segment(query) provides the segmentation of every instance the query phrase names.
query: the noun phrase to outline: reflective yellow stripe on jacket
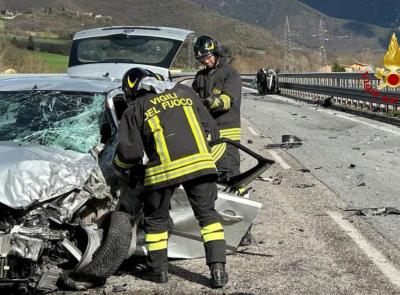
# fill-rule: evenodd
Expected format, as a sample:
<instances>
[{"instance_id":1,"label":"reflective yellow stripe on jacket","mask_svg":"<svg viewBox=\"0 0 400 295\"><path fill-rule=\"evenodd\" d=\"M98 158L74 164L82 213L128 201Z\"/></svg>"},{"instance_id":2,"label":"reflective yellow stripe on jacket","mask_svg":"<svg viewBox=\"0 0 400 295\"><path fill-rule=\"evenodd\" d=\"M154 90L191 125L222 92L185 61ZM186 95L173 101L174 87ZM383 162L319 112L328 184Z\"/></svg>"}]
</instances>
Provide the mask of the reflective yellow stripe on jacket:
<instances>
[{"instance_id":1,"label":"reflective yellow stripe on jacket","mask_svg":"<svg viewBox=\"0 0 400 295\"><path fill-rule=\"evenodd\" d=\"M170 161L169 153L168 151L163 132L163 128L161 126L158 116L155 116L148 120L148 122L154 136L157 152L159 156L162 163L169 163Z\"/></svg>"},{"instance_id":2,"label":"reflective yellow stripe on jacket","mask_svg":"<svg viewBox=\"0 0 400 295\"><path fill-rule=\"evenodd\" d=\"M189 174L200 170L209 169L216 169L216 167L212 157L209 151L200 126L191 106L184 106L183 109L194 137L199 153L174 160L170 160L170 156L161 125L157 115L148 120L151 129L155 140L157 153L159 154L161 164L156 166L147 168L145 172L145 176L144 185L146 186L155 184Z\"/></svg>"},{"instance_id":3,"label":"reflective yellow stripe on jacket","mask_svg":"<svg viewBox=\"0 0 400 295\"><path fill-rule=\"evenodd\" d=\"M221 129L220 132L220 136L226 138L237 141L240 141L241 135L241 128L228 128L226 129Z\"/></svg>"},{"instance_id":4,"label":"reflective yellow stripe on jacket","mask_svg":"<svg viewBox=\"0 0 400 295\"><path fill-rule=\"evenodd\" d=\"M115 153L114 162L118 167L119 167L123 169L128 169L134 166L133 164L127 164L119 159L118 155L116 154Z\"/></svg>"},{"instance_id":5,"label":"reflective yellow stripe on jacket","mask_svg":"<svg viewBox=\"0 0 400 295\"><path fill-rule=\"evenodd\" d=\"M226 148L226 143L222 143L212 146L211 150L211 154L214 161L215 162L216 162L222 157L225 152Z\"/></svg>"},{"instance_id":6,"label":"reflective yellow stripe on jacket","mask_svg":"<svg viewBox=\"0 0 400 295\"><path fill-rule=\"evenodd\" d=\"M224 94L221 94L219 98L222 100L223 104L223 110L227 110L230 109L231 105L231 99L228 95Z\"/></svg>"}]
</instances>

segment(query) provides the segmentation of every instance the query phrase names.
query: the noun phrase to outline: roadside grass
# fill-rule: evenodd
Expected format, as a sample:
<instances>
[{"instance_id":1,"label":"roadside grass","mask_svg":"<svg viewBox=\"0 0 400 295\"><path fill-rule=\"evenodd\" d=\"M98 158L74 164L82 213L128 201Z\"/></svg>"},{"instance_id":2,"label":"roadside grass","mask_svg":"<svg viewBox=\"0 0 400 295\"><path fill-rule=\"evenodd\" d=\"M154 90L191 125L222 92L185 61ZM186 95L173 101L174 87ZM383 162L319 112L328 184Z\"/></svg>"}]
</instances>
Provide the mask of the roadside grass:
<instances>
[{"instance_id":1,"label":"roadside grass","mask_svg":"<svg viewBox=\"0 0 400 295\"><path fill-rule=\"evenodd\" d=\"M49 69L49 72L54 73L66 73L68 64L68 56L64 55L34 51L30 51L26 50L27 53L31 54L47 65Z\"/></svg>"},{"instance_id":2,"label":"roadside grass","mask_svg":"<svg viewBox=\"0 0 400 295\"><path fill-rule=\"evenodd\" d=\"M34 37L34 41L38 43L53 44L67 44L71 43L71 40L66 40L54 38L50 38ZM28 36L12 34L0 34L0 38L2 39L22 41L26 41L30 38ZM0 25L1 27L1 23Z\"/></svg>"}]
</instances>

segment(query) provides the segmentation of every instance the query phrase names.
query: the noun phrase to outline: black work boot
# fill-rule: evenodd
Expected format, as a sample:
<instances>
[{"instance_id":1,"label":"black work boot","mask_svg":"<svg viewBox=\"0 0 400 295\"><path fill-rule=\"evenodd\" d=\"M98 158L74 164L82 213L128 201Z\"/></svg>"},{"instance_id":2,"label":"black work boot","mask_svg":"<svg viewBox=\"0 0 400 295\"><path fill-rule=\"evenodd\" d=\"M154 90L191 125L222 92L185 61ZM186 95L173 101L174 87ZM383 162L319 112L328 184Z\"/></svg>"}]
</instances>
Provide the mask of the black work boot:
<instances>
[{"instance_id":1,"label":"black work boot","mask_svg":"<svg viewBox=\"0 0 400 295\"><path fill-rule=\"evenodd\" d=\"M209 267L211 276L211 281L213 288L221 288L227 284L228 282L228 275L226 271L225 270L225 264L223 263L211 263Z\"/></svg>"},{"instance_id":2,"label":"black work boot","mask_svg":"<svg viewBox=\"0 0 400 295\"><path fill-rule=\"evenodd\" d=\"M147 265L139 265L133 272L134 275L139 278L143 280L151 281L156 283L163 284L168 282L168 270L167 265L164 265L156 269L151 268Z\"/></svg>"},{"instance_id":3,"label":"black work boot","mask_svg":"<svg viewBox=\"0 0 400 295\"><path fill-rule=\"evenodd\" d=\"M248 246L252 244L251 225L248 230L241 240L239 244L239 246Z\"/></svg>"}]
</instances>

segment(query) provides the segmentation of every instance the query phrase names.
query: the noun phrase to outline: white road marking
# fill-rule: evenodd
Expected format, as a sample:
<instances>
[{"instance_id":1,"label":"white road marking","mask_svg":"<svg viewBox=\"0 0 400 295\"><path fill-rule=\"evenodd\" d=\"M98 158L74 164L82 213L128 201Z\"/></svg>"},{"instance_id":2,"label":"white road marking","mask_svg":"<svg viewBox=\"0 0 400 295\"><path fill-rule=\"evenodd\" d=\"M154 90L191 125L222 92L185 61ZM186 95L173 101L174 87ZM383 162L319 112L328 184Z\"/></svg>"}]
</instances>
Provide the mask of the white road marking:
<instances>
[{"instance_id":1,"label":"white road marking","mask_svg":"<svg viewBox=\"0 0 400 295\"><path fill-rule=\"evenodd\" d=\"M259 136L259 134L251 127L249 126L247 127L250 132L253 136Z\"/></svg>"},{"instance_id":2,"label":"white road marking","mask_svg":"<svg viewBox=\"0 0 400 295\"><path fill-rule=\"evenodd\" d=\"M243 88L249 91L254 93L258 93L258 90L248 87L244 86L241 88Z\"/></svg>"},{"instance_id":3,"label":"white road marking","mask_svg":"<svg viewBox=\"0 0 400 295\"><path fill-rule=\"evenodd\" d=\"M279 154L275 151L268 151L272 157L273 157L276 162L278 162L283 169L287 170L291 169L291 167Z\"/></svg>"},{"instance_id":4,"label":"white road marking","mask_svg":"<svg viewBox=\"0 0 400 295\"><path fill-rule=\"evenodd\" d=\"M291 169L291 166L275 151L271 151L270 149L269 153L273 158L276 162L278 162L283 169L287 170ZM259 134L250 126L247 127L247 128L251 134L255 136L259 136Z\"/></svg>"},{"instance_id":5,"label":"white road marking","mask_svg":"<svg viewBox=\"0 0 400 295\"><path fill-rule=\"evenodd\" d=\"M363 237L359 231L348 221L344 219L339 213L332 212L328 212L328 214L348 235L358 246L376 265L381 271L390 281L390 282L400 288L400 272L394 265L389 262L385 256L381 253Z\"/></svg>"}]
</instances>

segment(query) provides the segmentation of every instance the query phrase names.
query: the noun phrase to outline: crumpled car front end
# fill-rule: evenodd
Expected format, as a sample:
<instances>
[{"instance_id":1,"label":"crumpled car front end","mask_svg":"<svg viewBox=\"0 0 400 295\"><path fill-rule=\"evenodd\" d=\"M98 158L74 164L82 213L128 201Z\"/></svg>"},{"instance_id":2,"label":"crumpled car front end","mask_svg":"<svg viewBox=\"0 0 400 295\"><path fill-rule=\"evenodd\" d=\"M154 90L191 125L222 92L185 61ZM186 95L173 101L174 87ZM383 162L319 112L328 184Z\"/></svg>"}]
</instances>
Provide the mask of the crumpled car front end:
<instances>
[{"instance_id":1,"label":"crumpled car front end","mask_svg":"<svg viewBox=\"0 0 400 295\"><path fill-rule=\"evenodd\" d=\"M17 284L20 288L44 290L54 290L59 278L66 269L78 271L90 264L94 252L99 248L103 233L97 222L103 215L116 209L117 202L110 190L95 157L89 154L85 154L48 147L9 142L0 142L0 155L6 155L0 166L0 285Z\"/></svg>"},{"instance_id":2,"label":"crumpled car front end","mask_svg":"<svg viewBox=\"0 0 400 295\"><path fill-rule=\"evenodd\" d=\"M112 257L121 256L120 260L115 264L102 261L100 253L108 243L117 243L121 247L116 250L128 252L132 234L130 217L126 214L115 213L118 204L119 192L112 183L110 161L113 152L112 147L100 144L101 127L104 122L104 107L105 95L100 82L89 80L86 85L84 80L65 78L54 78L55 82L48 78L29 77L25 79L10 79L1 81L5 86L0 94L0 174L0 286L12 286L29 292L33 289L47 291L56 289L61 277L68 288L83 289L93 285L91 281L85 281L81 277L98 273L99 278L107 277L118 268L124 257L117 253ZM123 241L109 241L112 237L111 232L123 232ZM73 91L66 89L69 85L85 87L96 91ZM103 273L97 271L99 264L103 264ZM23 87L34 84L34 89L27 90ZM61 85L62 90L53 90Z\"/></svg>"}]
</instances>

